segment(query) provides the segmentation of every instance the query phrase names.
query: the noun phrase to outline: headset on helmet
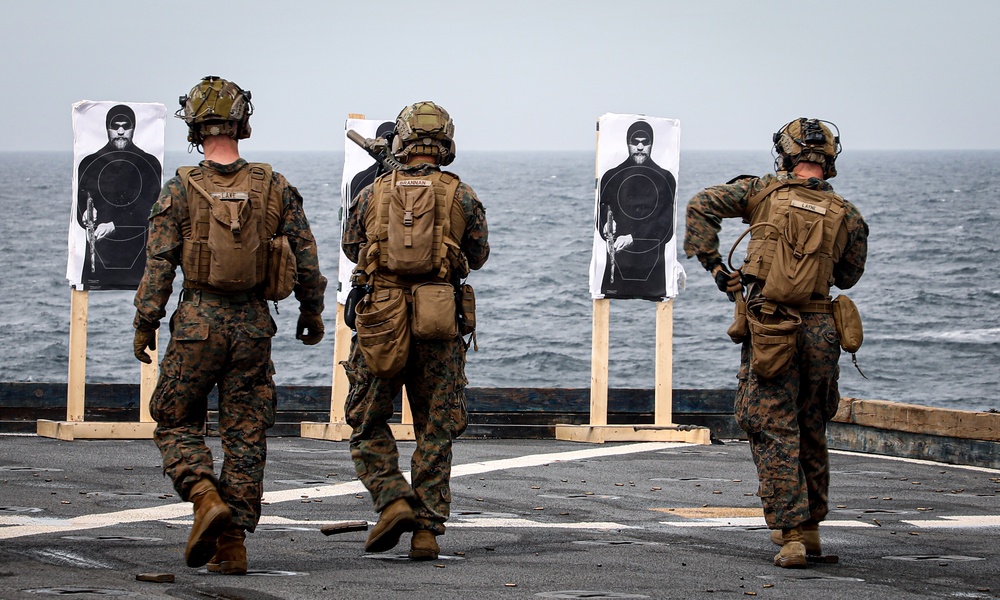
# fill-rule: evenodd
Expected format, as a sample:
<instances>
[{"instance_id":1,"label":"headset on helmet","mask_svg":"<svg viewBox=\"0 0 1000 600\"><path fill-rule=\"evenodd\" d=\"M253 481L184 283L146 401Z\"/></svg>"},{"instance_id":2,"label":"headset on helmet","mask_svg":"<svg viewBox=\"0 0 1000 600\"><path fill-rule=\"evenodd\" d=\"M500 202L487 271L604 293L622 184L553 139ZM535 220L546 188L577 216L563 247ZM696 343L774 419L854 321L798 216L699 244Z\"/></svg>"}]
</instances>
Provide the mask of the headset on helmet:
<instances>
[{"instance_id":1,"label":"headset on helmet","mask_svg":"<svg viewBox=\"0 0 1000 600\"><path fill-rule=\"evenodd\" d=\"M445 109L428 100L405 107L396 118L395 134L392 140L392 152L398 159L403 160L414 154L421 154L439 157L439 164L449 165L455 159L454 123Z\"/></svg>"},{"instance_id":2,"label":"headset on helmet","mask_svg":"<svg viewBox=\"0 0 1000 600\"><path fill-rule=\"evenodd\" d=\"M194 144L201 144L207 135L226 135L236 140L249 138L251 133L249 118L253 111L250 92L241 88L235 83L216 76L205 76L188 94L178 98L181 108L176 111L175 116L184 120L189 128L188 141Z\"/></svg>"},{"instance_id":3,"label":"headset on helmet","mask_svg":"<svg viewBox=\"0 0 1000 600\"><path fill-rule=\"evenodd\" d=\"M841 151L839 128L831 122L817 119L800 118L788 123L772 136L776 154L775 165L777 170L789 171L802 160L823 164L824 176L827 180L836 176L835 160ZM836 135L830 130L836 130Z\"/></svg>"}]
</instances>

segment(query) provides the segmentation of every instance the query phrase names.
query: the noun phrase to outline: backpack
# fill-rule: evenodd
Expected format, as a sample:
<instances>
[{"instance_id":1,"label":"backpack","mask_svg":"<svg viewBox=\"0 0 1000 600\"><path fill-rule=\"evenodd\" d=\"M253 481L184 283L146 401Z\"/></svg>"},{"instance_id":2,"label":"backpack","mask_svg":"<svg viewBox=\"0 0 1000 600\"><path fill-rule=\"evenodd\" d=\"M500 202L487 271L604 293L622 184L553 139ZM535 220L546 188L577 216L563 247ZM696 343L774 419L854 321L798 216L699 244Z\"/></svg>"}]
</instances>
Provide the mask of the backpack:
<instances>
[{"instance_id":1,"label":"backpack","mask_svg":"<svg viewBox=\"0 0 1000 600\"><path fill-rule=\"evenodd\" d=\"M460 231L464 231L464 216L458 203L454 201L460 182L458 176L445 172L436 172L426 175L407 175L395 170L376 181L374 199L365 216L365 226L370 242L364 258L369 272L378 269L398 275L411 276L428 275L433 278L446 279L449 273L452 258L459 254L459 244L454 238L453 219L461 218Z\"/></svg>"},{"instance_id":2,"label":"backpack","mask_svg":"<svg viewBox=\"0 0 1000 600\"><path fill-rule=\"evenodd\" d=\"M826 298L833 283L833 268L844 248L842 225L845 212L844 200L833 192L816 190L805 187L806 180L793 179L774 182L749 201L745 220L751 225L740 237L751 234L746 257L740 269L744 274L765 283L760 293L768 300L790 306L801 306L809 302L815 294Z\"/></svg>"},{"instance_id":3,"label":"backpack","mask_svg":"<svg viewBox=\"0 0 1000 600\"><path fill-rule=\"evenodd\" d=\"M178 170L178 174L188 193L188 218L182 222L183 237L182 266L187 286L213 289L226 293L239 293L252 289L266 282L269 253L280 216L280 204L268 202L271 177L270 165L254 163L245 171L221 178L221 184L208 178L199 167L186 167Z\"/></svg>"}]
</instances>

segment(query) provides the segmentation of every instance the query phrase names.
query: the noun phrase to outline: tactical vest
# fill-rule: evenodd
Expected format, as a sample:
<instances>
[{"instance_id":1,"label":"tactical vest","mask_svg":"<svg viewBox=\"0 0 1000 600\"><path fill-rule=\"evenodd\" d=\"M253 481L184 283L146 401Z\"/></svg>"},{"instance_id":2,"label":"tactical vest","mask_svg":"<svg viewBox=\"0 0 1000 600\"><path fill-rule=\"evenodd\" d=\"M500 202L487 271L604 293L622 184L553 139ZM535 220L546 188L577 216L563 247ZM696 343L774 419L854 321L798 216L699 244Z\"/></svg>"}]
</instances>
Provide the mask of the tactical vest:
<instances>
[{"instance_id":1,"label":"tactical vest","mask_svg":"<svg viewBox=\"0 0 1000 600\"><path fill-rule=\"evenodd\" d=\"M769 300L792 306L802 306L815 297L827 298L834 282L833 267L839 260L846 246L846 228L842 227L845 211L844 200L833 192L805 188L806 180L791 179L774 183L751 200L743 219L750 224L751 239L747 248L747 255L741 270L744 275L763 282L762 295Z\"/></svg>"},{"instance_id":2,"label":"tactical vest","mask_svg":"<svg viewBox=\"0 0 1000 600\"><path fill-rule=\"evenodd\" d=\"M269 201L272 172L271 166L263 163L249 163L246 168L231 174L213 173L210 178L198 167L181 167L177 172L187 193L188 213L181 223L183 237L182 264L186 287L222 293L240 293L263 285L267 277L269 242L278 231L282 203Z\"/></svg>"},{"instance_id":3,"label":"tactical vest","mask_svg":"<svg viewBox=\"0 0 1000 600\"><path fill-rule=\"evenodd\" d=\"M466 222L461 202L455 198L461 180L450 172L436 171L423 175L406 174L395 170L382 176L374 182L373 196L363 217L368 242L359 254L359 268L369 274L375 273L391 281L401 276L408 283L415 279L447 281L454 268L458 268L461 276L465 276L459 242L464 234Z\"/></svg>"}]
</instances>

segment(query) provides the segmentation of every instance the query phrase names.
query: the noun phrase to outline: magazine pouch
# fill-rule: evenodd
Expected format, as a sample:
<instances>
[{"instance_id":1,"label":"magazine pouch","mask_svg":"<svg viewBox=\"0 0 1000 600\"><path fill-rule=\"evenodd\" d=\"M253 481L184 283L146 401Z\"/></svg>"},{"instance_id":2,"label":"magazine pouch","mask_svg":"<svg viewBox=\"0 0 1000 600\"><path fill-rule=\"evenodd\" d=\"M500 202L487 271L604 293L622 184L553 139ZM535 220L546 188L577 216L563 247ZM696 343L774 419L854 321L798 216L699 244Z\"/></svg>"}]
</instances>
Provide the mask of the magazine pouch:
<instances>
[{"instance_id":1,"label":"magazine pouch","mask_svg":"<svg viewBox=\"0 0 1000 600\"><path fill-rule=\"evenodd\" d=\"M357 305L356 322L358 343L369 370L377 377L390 378L396 375L405 365L408 359L411 334L407 300L404 290L400 288L387 288L368 294Z\"/></svg>"}]
</instances>

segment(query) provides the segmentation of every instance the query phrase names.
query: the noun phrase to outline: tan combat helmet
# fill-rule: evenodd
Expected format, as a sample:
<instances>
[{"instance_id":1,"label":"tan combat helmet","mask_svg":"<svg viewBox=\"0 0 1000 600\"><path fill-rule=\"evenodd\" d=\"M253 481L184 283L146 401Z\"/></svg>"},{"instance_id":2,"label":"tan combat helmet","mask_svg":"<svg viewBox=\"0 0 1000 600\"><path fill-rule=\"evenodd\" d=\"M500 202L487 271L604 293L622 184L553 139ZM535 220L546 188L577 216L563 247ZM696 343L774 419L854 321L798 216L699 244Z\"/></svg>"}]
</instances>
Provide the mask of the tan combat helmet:
<instances>
[{"instance_id":1,"label":"tan combat helmet","mask_svg":"<svg viewBox=\"0 0 1000 600\"><path fill-rule=\"evenodd\" d=\"M815 119L800 118L788 123L773 135L774 150L777 154L775 164L776 170L790 171L795 165L802 161L814 162L823 165L825 180L836 176L835 160L841 151L839 128L831 122ZM836 136L827 125L837 131Z\"/></svg>"},{"instance_id":2,"label":"tan combat helmet","mask_svg":"<svg viewBox=\"0 0 1000 600\"><path fill-rule=\"evenodd\" d=\"M194 144L201 144L206 136L215 135L226 135L236 140L249 138L251 133L249 118L253 111L250 92L244 90L234 83L216 76L206 76L186 95L179 98L181 108L176 111L175 116L184 120L189 128L188 141Z\"/></svg>"},{"instance_id":3,"label":"tan combat helmet","mask_svg":"<svg viewBox=\"0 0 1000 600\"><path fill-rule=\"evenodd\" d=\"M445 109L428 100L405 107L397 117L392 145L392 152L399 159L405 161L411 154L421 154L438 157L441 165L449 165L455 159L454 123Z\"/></svg>"}]
</instances>

